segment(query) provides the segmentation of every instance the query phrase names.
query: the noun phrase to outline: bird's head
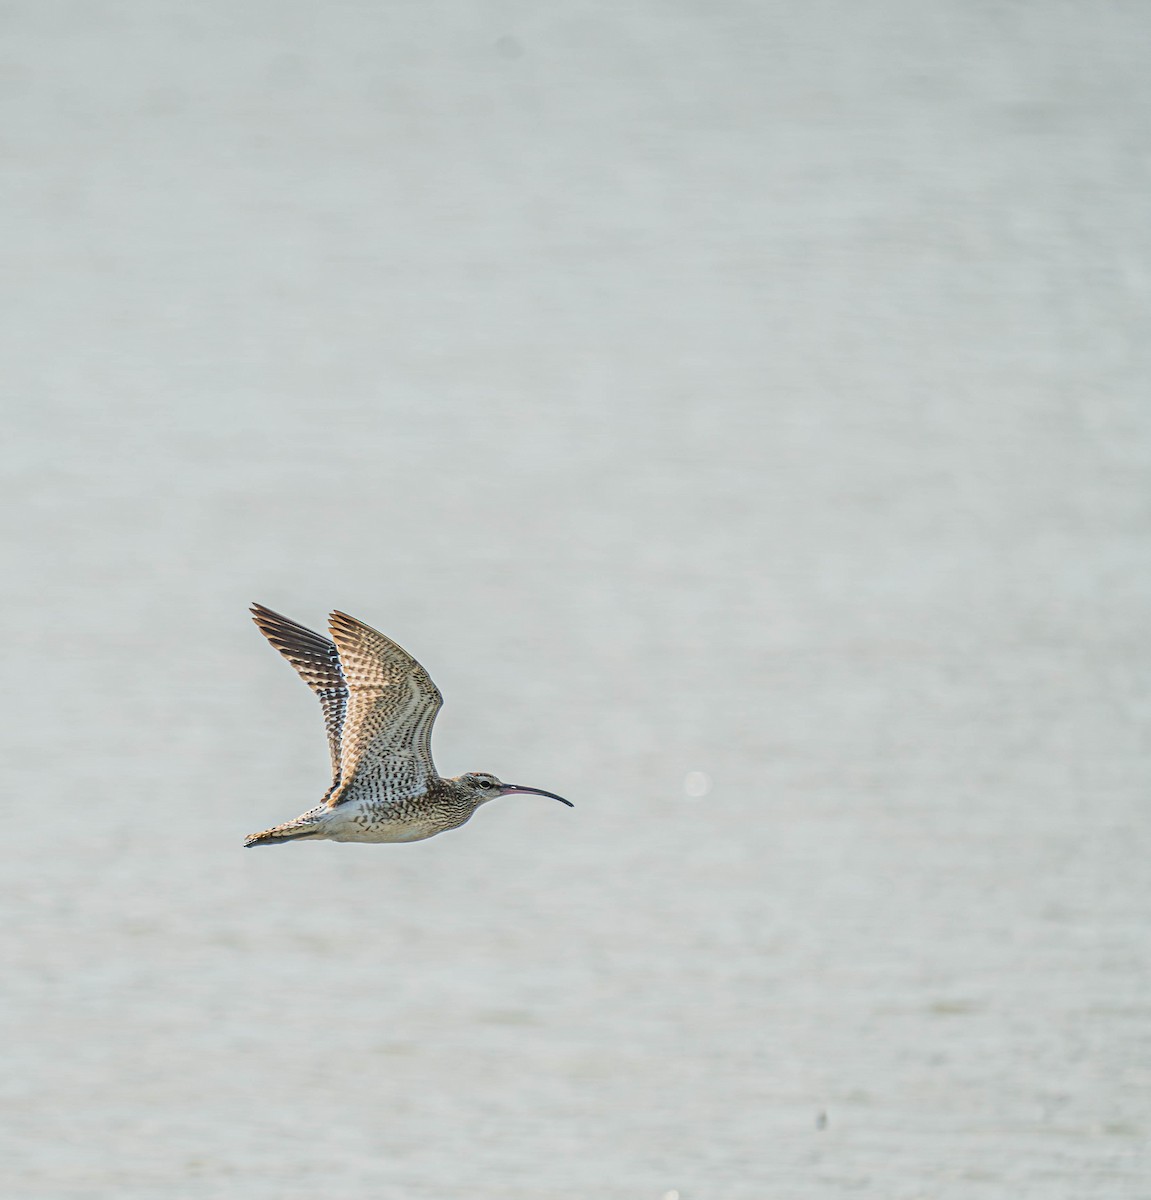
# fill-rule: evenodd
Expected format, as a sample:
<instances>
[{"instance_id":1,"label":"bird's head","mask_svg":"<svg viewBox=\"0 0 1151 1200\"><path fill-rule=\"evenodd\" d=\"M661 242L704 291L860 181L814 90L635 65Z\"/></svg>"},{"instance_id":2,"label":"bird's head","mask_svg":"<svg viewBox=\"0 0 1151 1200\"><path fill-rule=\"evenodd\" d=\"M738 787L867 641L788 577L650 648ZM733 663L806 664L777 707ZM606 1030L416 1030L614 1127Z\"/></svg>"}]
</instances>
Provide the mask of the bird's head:
<instances>
[{"instance_id":1,"label":"bird's head","mask_svg":"<svg viewBox=\"0 0 1151 1200\"><path fill-rule=\"evenodd\" d=\"M553 793L540 789L502 782L492 774L480 772L471 772L458 777L457 782L465 788L474 799L477 806L491 799L511 794L531 794L552 798L570 807L574 807L573 803Z\"/></svg>"}]
</instances>

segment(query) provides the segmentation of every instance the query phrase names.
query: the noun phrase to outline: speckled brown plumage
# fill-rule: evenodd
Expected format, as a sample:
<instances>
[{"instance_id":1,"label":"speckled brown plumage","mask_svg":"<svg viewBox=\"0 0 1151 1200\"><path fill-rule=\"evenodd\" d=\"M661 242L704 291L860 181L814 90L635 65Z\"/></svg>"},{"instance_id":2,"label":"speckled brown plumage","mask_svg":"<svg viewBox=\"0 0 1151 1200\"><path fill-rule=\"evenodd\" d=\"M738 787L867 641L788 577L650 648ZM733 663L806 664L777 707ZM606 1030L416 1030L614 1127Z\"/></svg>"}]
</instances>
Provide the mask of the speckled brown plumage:
<instances>
[{"instance_id":1,"label":"speckled brown plumage","mask_svg":"<svg viewBox=\"0 0 1151 1200\"><path fill-rule=\"evenodd\" d=\"M464 824L482 804L503 794L526 793L548 796L570 806L570 802L548 791L503 783L490 774L478 772L442 779L435 770L430 747L431 730L443 698L423 667L391 639L339 610L329 616L332 641L261 605L251 606L254 622L319 698L327 729L333 781L319 805L293 820L248 837L244 845L264 845L308 838L341 841L392 842L421 840Z\"/></svg>"}]
</instances>

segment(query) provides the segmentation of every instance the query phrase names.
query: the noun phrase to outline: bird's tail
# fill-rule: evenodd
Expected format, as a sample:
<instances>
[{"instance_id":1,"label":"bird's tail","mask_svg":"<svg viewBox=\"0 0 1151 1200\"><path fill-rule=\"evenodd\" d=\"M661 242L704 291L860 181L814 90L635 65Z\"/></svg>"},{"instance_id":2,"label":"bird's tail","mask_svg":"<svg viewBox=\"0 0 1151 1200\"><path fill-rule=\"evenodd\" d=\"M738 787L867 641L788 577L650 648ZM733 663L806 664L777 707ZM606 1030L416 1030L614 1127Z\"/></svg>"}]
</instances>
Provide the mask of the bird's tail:
<instances>
[{"instance_id":1,"label":"bird's tail","mask_svg":"<svg viewBox=\"0 0 1151 1200\"><path fill-rule=\"evenodd\" d=\"M320 835L321 829L315 822L296 819L248 836L244 843L245 847L276 844L313 837Z\"/></svg>"}]
</instances>

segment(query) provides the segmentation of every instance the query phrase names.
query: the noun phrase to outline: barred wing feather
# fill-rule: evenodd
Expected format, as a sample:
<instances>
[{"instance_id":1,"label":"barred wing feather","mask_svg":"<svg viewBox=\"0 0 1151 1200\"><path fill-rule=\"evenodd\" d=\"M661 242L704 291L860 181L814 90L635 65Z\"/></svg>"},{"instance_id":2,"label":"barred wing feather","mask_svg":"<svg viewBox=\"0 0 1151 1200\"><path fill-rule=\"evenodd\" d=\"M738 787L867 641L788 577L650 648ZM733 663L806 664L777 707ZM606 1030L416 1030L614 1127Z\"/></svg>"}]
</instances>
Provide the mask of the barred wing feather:
<instances>
[{"instance_id":1,"label":"barred wing feather","mask_svg":"<svg viewBox=\"0 0 1151 1200\"><path fill-rule=\"evenodd\" d=\"M333 807L342 802L355 776L377 775L385 791L418 794L436 774L430 748L431 730L443 698L424 668L391 639L345 613L332 612L329 623L348 693L340 747L339 787L332 791L327 803Z\"/></svg>"},{"instance_id":2,"label":"barred wing feather","mask_svg":"<svg viewBox=\"0 0 1151 1200\"><path fill-rule=\"evenodd\" d=\"M348 692L336 645L325 637L259 604L253 604L251 610L254 622L267 639L294 668L319 699L327 733L333 773L333 789L341 780L341 734L347 708Z\"/></svg>"}]
</instances>

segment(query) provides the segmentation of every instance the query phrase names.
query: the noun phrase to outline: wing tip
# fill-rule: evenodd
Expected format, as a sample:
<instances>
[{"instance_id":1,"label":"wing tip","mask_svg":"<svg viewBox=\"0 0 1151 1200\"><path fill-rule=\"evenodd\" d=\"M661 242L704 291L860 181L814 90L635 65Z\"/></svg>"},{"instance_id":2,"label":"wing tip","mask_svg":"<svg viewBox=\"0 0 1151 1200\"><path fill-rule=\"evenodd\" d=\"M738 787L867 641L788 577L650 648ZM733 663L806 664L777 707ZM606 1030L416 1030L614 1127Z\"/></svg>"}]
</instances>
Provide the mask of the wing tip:
<instances>
[{"instance_id":1,"label":"wing tip","mask_svg":"<svg viewBox=\"0 0 1151 1200\"><path fill-rule=\"evenodd\" d=\"M279 622L289 622L288 618L277 612L257 602L249 604L249 612L254 622L261 627L264 623L273 624Z\"/></svg>"},{"instance_id":2,"label":"wing tip","mask_svg":"<svg viewBox=\"0 0 1151 1200\"><path fill-rule=\"evenodd\" d=\"M335 636L338 631L347 635L357 635L365 632L376 634L379 632L360 620L341 610L335 609L329 613L328 622L329 631Z\"/></svg>"},{"instance_id":3,"label":"wing tip","mask_svg":"<svg viewBox=\"0 0 1151 1200\"><path fill-rule=\"evenodd\" d=\"M281 649L280 643L289 641L292 632L297 623L270 609L258 604L253 604L250 608L251 618L258 629L277 649Z\"/></svg>"}]
</instances>

